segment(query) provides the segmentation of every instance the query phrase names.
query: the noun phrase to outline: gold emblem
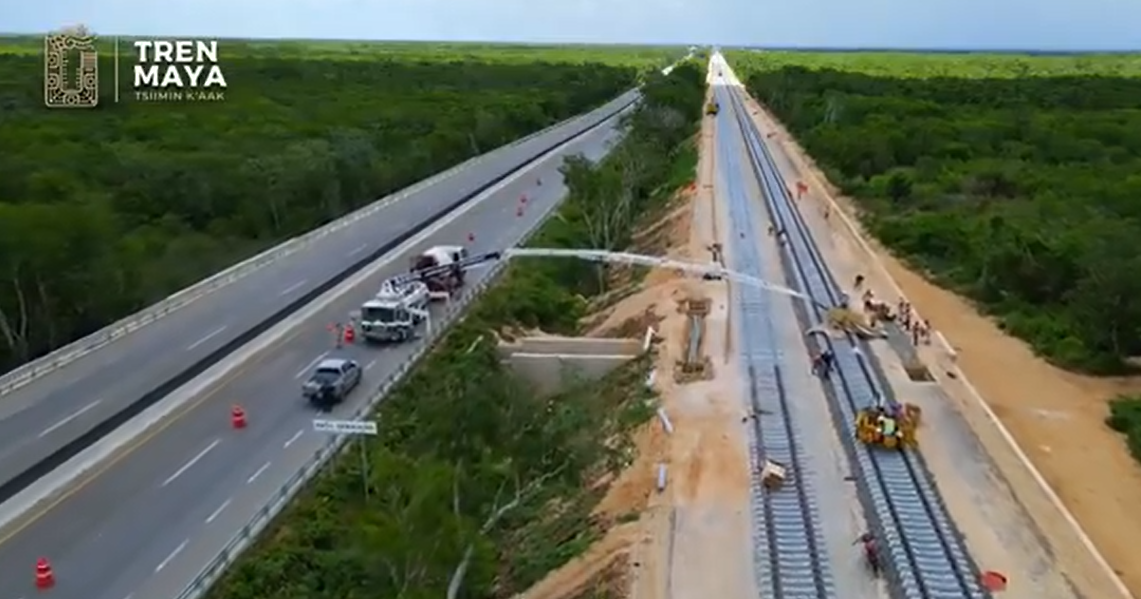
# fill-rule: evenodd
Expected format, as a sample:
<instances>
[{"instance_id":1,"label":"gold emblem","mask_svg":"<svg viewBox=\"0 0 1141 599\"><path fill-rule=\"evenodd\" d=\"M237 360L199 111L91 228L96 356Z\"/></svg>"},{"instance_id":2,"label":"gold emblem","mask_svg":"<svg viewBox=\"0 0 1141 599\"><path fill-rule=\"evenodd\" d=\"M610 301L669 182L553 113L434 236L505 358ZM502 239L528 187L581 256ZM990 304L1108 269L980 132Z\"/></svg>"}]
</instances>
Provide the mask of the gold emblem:
<instances>
[{"instance_id":1,"label":"gold emblem","mask_svg":"<svg viewBox=\"0 0 1141 599\"><path fill-rule=\"evenodd\" d=\"M74 28L45 36L44 80L45 104L51 108L91 108L98 105L99 98L98 53L95 46L95 37L82 26Z\"/></svg>"}]
</instances>

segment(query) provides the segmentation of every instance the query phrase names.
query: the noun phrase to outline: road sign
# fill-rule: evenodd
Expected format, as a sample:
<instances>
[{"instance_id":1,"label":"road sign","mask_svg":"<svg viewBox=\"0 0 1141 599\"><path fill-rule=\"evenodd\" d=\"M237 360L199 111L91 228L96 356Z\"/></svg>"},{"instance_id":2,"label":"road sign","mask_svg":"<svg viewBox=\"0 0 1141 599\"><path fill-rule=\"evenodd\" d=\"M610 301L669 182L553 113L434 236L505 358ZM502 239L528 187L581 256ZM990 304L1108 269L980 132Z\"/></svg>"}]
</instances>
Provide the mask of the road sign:
<instances>
[{"instance_id":1,"label":"road sign","mask_svg":"<svg viewBox=\"0 0 1141 599\"><path fill-rule=\"evenodd\" d=\"M328 420L314 419L312 422L314 431L320 432L337 434L378 435L378 427L376 422L372 421L332 420Z\"/></svg>"},{"instance_id":2,"label":"road sign","mask_svg":"<svg viewBox=\"0 0 1141 599\"><path fill-rule=\"evenodd\" d=\"M374 436L378 434L378 427L376 421L348 420L333 420L313 419L313 429L318 432L337 434L366 435ZM369 497L369 472L367 451L365 447L365 440L360 439L360 451L362 466L361 472L365 499L367 501Z\"/></svg>"}]
</instances>

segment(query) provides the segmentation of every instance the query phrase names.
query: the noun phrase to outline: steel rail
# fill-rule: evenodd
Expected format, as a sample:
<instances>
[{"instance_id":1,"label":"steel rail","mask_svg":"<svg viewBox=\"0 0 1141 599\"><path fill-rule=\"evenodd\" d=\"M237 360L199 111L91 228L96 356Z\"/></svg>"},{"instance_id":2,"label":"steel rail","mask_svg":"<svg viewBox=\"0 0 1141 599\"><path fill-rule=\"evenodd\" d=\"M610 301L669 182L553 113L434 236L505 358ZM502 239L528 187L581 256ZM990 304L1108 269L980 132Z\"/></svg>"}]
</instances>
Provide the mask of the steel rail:
<instances>
[{"instance_id":1,"label":"steel rail","mask_svg":"<svg viewBox=\"0 0 1141 599\"><path fill-rule=\"evenodd\" d=\"M742 316L737 320L742 342L738 347L747 370L748 396L753 417L750 431L755 568L762 596L793 599L832 599L836 596L832 568L826 555L815 492L808 477L800 435L801 423L796 422L781 372L782 350L777 341L772 305L773 295L755 287L735 285L734 294ZM737 152L723 145L728 174L729 217L736 223L755 223L750 199L740 185ZM756 240L734 235L732 257L736 270L760 277L761 259ZM768 490L761 479L761 470L768 459L787 468L782 488Z\"/></svg>"},{"instance_id":2,"label":"steel rail","mask_svg":"<svg viewBox=\"0 0 1141 599\"><path fill-rule=\"evenodd\" d=\"M955 527L920 455L913 451L891 452L869 448L858 443L850 432L858 411L883 397L891 398L890 386L881 384L871 370L877 366L869 363L870 352L868 344L849 334L840 339L822 338L822 342L833 350L836 358L835 374L823 383L830 396L833 418L850 457L862 499L877 537L893 596L902 599L981 599L991 596L980 586L977 567L968 556L960 533ZM800 306L801 313L816 325L824 321L823 305L839 305L841 294L755 125L748 119L745 105L737 93L731 90L728 94L747 146L754 171L763 188L769 215L778 232L783 232L785 268L791 283L813 299L812 305Z\"/></svg>"}]
</instances>

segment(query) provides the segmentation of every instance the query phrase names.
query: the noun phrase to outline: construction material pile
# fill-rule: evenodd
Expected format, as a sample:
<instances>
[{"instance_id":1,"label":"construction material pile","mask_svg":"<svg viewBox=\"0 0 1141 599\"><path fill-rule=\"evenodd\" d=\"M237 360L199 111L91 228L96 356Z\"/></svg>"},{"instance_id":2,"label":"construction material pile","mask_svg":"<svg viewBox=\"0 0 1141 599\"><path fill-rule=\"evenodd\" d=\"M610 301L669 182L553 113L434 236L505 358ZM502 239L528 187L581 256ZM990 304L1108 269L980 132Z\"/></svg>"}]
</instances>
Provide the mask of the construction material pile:
<instances>
[{"instance_id":1,"label":"construction material pile","mask_svg":"<svg viewBox=\"0 0 1141 599\"><path fill-rule=\"evenodd\" d=\"M867 318L858 312L847 308L833 308L826 314L826 325L830 330L854 334L866 339L886 337L886 333L878 327L876 319Z\"/></svg>"},{"instance_id":2,"label":"construction material pile","mask_svg":"<svg viewBox=\"0 0 1141 599\"><path fill-rule=\"evenodd\" d=\"M686 334L682 342L682 358L676 362L674 372L675 380L680 383L686 383L699 380L707 380L713 377L713 370L711 361L705 351L705 319L711 309L711 303L709 299L691 297L679 301L679 311L687 315Z\"/></svg>"}]
</instances>

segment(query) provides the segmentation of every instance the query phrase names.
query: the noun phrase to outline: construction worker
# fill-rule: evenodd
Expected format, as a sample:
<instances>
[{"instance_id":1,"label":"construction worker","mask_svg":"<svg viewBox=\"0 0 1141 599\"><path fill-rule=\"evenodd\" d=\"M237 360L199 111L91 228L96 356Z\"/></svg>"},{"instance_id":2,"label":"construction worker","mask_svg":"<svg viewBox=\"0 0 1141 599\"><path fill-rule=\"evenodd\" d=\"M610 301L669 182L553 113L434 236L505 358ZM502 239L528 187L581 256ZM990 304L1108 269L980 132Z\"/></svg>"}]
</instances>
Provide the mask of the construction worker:
<instances>
[{"instance_id":1,"label":"construction worker","mask_svg":"<svg viewBox=\"0 0 1141 599\"><path fill-rule=\"evenodd\" d=\"M823 378L828 378L834 365L835 357L833 351L830 349L826 349L819 355L818 362L817 374Z\"/></svg>"},{"instance_id":2,"label":"construction worker","mask_svg":"<svg viewBox=\"0 0 1141 599\"><path fill-rule=\"evenodd\" d=\"M879 420L880 434L885 438L895 436L899 436L900 432L897 426L897 421L894 415L881 414L878 419Z\"/></svg>"},{"instance_id":3,"label":"construction worker","mask_svg":"<svg viewBox=\"0 0 1141 599\"><path fill-rule=\"evenodd\" d=\"M326 385L319 390L319 399L316 403L323 412L331 412L337 401L335 388L330 385Z\"/></svg>"},{"instance_id":4,"label":"construction worker","mask_svg":"<svg viewBox=\"0 0 1141 599\"><path fill-rule=\"evenodd\" d=\"M880 573L880 565L878 557L878 550L875 537L872 532L865 532L856 539L853 544L861 543L867 565L874 575L878 577Z\"/></svg>"}]
</instances>

